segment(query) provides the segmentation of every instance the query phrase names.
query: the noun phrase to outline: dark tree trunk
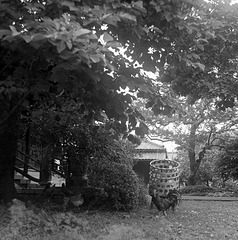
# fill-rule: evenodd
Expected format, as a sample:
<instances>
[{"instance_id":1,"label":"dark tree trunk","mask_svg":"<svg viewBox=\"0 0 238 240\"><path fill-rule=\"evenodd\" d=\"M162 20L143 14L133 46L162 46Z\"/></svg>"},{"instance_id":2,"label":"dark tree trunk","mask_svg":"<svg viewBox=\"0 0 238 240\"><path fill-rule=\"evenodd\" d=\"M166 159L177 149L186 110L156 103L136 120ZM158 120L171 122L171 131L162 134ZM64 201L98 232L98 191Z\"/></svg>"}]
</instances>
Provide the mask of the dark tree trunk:
<instances>
[{"instance_id":1,"label":"dark tree trunk","mask_svg":"<svg viewBox=\"0 0 238 240\"><path fill-rule=\"evenodd\" d=\"M26 132L25 139L25 152L29 157L30 153L30 129L29 126ZM24 171L27 175L28 172L28 169L29 159L26 155L24 158L25 165L24 163Z\"/></svg>"},{"instance_id":2,"label":"dark tree trunk","mask_svg":"<svg viewBox=\"0 0 238 240\"><path fill-rule=\"evenodd\" d=\"M0 125L0 200L2 200L6 203L10 202L13 199L17 196L16 190L14 184L14 170L16 158L16 154L18 137L18 127L19 119L18 110L15 110L4 123ZM0 114L0 119L4 118L3 117L3 110ZM4 104L2 101L0 104ZM2 111L3 107L0 108Z\"/></svg>"},{"instance_id":3,"label":"dark tree trunk","mask_svg":"<svg viewBox=\"0 0 238 240\"><path fill-rule=\"evenodd\" d=\"M88 183L87 174L87 168L88 160L84 157L77 153L75 148L69 148L68 151L68 164L69 176L70 176L67 182L66 183L70 186L71 186L79 192L82 192L85 187L87 187Z\"/></svg>"},{"instance_id":4,"label":"dark tree trunk","mask_svg":"<svg viewBox=\"0 0 238 240\"><path fill-rule=\"evenodd\" d=\"M208 181L207 179L206 184L209 188L209 180Z\"/></svg>"},{"instance_id":5,"label":"dark tree trunk","mask_svg":"<svg viewBox=\"0 0 238 240\"><path fill-rule=\"evenodd\" d=\"M194 154L194 157L189 154L191 156L189 157L190 163L190 174L188 178L188 185L195 185L196 183L197 168L195 156L195 152Z\"/></svg>"},{"instance_id":6,"label":"dark tree trunk","mask_svg":"<svg viewBox=\"0 0 238 240\"><path fill-rule=\"evenodd\" d=\"M45 184L50 181L51 175L50 160L48 159L51 159L50 148L50 146L46 146L42 151L42 156L40 170L40 182L41 184Z\"/></svg>"},{"instance_id":7,"label":"dark tree trunk","mask_svg":"<svg viewBox=\"0 0 238 240\"><path fill-rule=\"evenodd\" d=\"M198 168L196 160L195 152L196 140L196 131L197 127L195 124L191 126L189 140L189 145L188 154L190 165L190 174L188 180L188 185L195 185L196 183L196 177Z\"/></svg>"}]
</instances>

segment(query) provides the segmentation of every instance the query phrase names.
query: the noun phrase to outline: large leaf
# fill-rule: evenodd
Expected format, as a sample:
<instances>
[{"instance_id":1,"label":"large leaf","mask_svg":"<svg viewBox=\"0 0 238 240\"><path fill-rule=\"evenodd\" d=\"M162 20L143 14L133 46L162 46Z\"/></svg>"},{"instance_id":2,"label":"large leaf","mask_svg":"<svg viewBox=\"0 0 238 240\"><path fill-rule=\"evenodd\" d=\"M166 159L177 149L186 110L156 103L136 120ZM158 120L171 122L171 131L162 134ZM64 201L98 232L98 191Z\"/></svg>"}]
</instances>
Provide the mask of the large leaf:
<instances>
[{"instance_id":1,"label":"large leaf","mask_svg":"<svg viewBox=\"0 0 238 240\"><path fill-rule=\"evenodd\" d=\"M173 16L171 12L167 11L164 12L165 19L166 17L167 22L171 22L169 21L173 20Z\"/></svg>"},{"instance_id":2,"label":"large leaf","mask_svg":"<svg viewBox=\"0 0 238 240\"><path fill-rule=\"evenodd\" d=\"M137 21L136 17L133 15L131 15L127 13L119 13L119 17L123 19L125 19L135 22Z\"/></svg>"},{"instance_id":3,"label":"large leaf","mask_svg":"<svg viewBox=\"0 0 238 240\"><path fill-rule=\"evenodd\" d=\"M60 3L64 6L67 6L68 7L70 11L79 11L79 10L75 5L73 1L65 1L65 0L62 2Z\"/></svg>"},{"instance_id":4,"label":"large leaf","mask_svg":"<svg viewBox=\"0 0 238 240\"><path fill-rule=\"evenodd\" d=\"M119 21L121 21L119 16L115 15L110 15L112 14L109 15L104 18L102 16L102 20L107 23L107 24L112 25L117 27L119 25L117 25Z\"/></svg>"},{"instance_id":5,"label":"large leaf","mask_svg":"<svg viewBox=\"0 0 238 240\"><path fill-rule=\"evenodd\" d=\"M17 36L21 34L21 32L18 32L15 26L11 25L9 26L12 32L12 36Z\"/></svg>"},{"instance_id":6,"label":"large leaf","mask_svg":"<svg viewBox=\"0 0 238 240\"><path fill-rule=\"evenodd\" d=\"M201 63L197 62L198 63L194 63L203 71L205 70L205 65Z\"/></svg>"},{"instance_id":7,"label":"large leaf","mask_svg":"<svg viewBox=\"0 0 238 240\"><path fill-rule=\"evenodd\" d=\"M59 41L59 43L58 41L56 47L57 45L57 49L58 53L61 53L64 49L65 51L66 45L67 44L63 41Z\"/></svg>"},{"instance_id":8,"label":"large leaf","mask_svg":"<svg viewBox=\"0 0 238 240\"><path fill-rule=\"evenodd\" d=\"M134 1L136 2L132 1L132 6L136 9L143 12L143 13L147 13L146 9L143 7L143 1Z\"/></svg>"},{"instance_id":9,"label":"large leaf","mask_svg":"<svg viewBox=\"0 0 238 240\"><path fill-rule=\"evenodd\" d=\"M113 37L109 34L110 33L104 32L102 36L103 40L105 43L113 41Z\"/></svg>"},{"instance_id":10,"label":"large leaf","mask_svg":"<svg viewBox=\"0 0 238 240\"><path fill-rule=\"evenodd\" d=\"M74 31L74 36L77 37L87 34L91 33L91 30L82 28L80 29L76 29L78 30Z\"/></svg>"}]
</instances>

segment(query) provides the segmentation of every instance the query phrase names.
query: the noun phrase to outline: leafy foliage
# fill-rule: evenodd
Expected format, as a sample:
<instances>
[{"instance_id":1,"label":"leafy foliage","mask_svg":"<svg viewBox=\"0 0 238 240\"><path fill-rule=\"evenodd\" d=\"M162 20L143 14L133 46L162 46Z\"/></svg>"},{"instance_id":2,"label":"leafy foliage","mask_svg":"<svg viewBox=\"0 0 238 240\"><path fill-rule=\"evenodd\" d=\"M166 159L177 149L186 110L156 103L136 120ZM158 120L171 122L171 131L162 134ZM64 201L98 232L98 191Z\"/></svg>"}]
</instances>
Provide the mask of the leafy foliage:
<instances>
[{"instance_id":1,"label":"leafy foliage","mask_svg":"<svg viewBox=\"0 0 238 240\"><path fill-rule=\"evenodd\" d=\"M93 172L93 174L90 180L90 183L99 187L104 188L108 196L104 203L107 207L119 210L129 210L137 208L139 203L139 192L140 186L138 177L135 173L131 167L125 164L112 162L101 159L101 160L97 161L96 164L91 167Z\"/></svg>"},{"instance_id":2,"label":"leafy foliage","mask_svg":"<svg viewBox=\"0 0 238 240\"><path fill-rule=\"evenodd\" d=\"M80 187L78 180L86 174L90 182L88 182L89 186L100 188L105 190L107 196L103 203L105 205L110 208L119 209L130 209L138 207L140 185L139 180L132 168L133 166L133 154L130 152L133 146L128 140L115 140L112 130L112 135L102 126L85 124L81 123L71 127L69 126L62 128L61 126L51 125L39 129L45 142L44 146L50 146L51 150L51 154L50 158L55 159L53 158L61 159L60 168L62 173L66 174L68 183L73 185L76 187Z\"/></svg>"},{"instance_id":3,"label":"leafy foliage","mask_svg":"<svg viewBox=\"0 0 238 240\"><path fill-rule=\"evenodd\" d=\"M115 2L105 3L103 8L97 5L92 1L80 3L76 2L46 1L47 2L15 1L16 5L11 1L6 1L2 8L2 22L6 23L1 26L1 47L2 51L1 68L4 69L1 92L10 98L13 93L18 96L14 104L18 107L23 105L23 110L30 115L32 110L51 108L51 115L55 115L59 124L65 120L64 113L77 112L77 117L88 122L95 120L108 118L118 120L125 134L128 130L125 121L131 115L136 116L136 120L142 117L134 114L133 109L127 110L134 96L120 92L122 86L126 86L132 75L124 76L115 72L117 68L115 64L119 67L129 61L122 61L112 52L117 50L122 45L118 42L117 29L119 23L125 22L125 26L121 25L122 29L129 26L137 20L133 13L133 8L137 9L139 14L143 9L143 5L120 5ZM141 78L137 78L139 82L131 85L133 93L138 88L140 83L148 84ZM9 114L6 110L1 123L7 120ZM112 24L113 28L107 31L101 28L105 25L108 29ZM37 111L38 114L43 111Z\"/></svg>"},{"instance_id":4,"label":"leafy foliage","mask_svg":"<svg viewBox=\"0 0 238 240\"><path fill-rule=\"evenodd\" d=\"M234 139L234 140L227 144L224 150L218 159L216 166L216 169L219 175L223 180L224 181L226 181L230 179L234 180L238 180L238 148L237 139Z\"/></svg>"},{"instance_id":5,"label":"leafy foliage","mask_svg":"<svg viewBox=\"0 0 238 240\"><path fill-rule=\"evenodd\" d=\"M100 6L94 1L74 1L70 3L66 1L49 1L41 2L17 1L4 1L2 8L1 24L2 60L2 66L4 70L3 86L2 91L7 95L17 92L20 96L25 92L32 92L34 101L39 101L42 97L39 93L43 92L52 96L64 97L58 108L65 109L62 103L67 98L73 99L81 113L81 117L85 117L88 121L102 117L103 111L109 119L115 118L125 128L125 121L132 116L143 123L143 118L129 108L134 95L148 99L155 112L166 114L171 110L164 101L163 97L160 93L157 83L140 73L143 71L160 71L161 79L178 65L180 69L186 69L188 65L203 71L205 63L199 63L197 50L203 53L204 46L203 44L214 38L216 29L220 29L222 24L208 11L205 15L206 9L214 7L210 4L203 2L198 4L185 1L159 2L153 2L140 1L127 3L115 1L105 2ZM146 127L141 127L138 133L143 136L146 132ZM119 47L123 47L124 56L119 52ZM25 101L25 105L32 106L32 102ZM129 94L125 94L122 90L128 88ZM136 126L129 121L129 125L132 129ZM11 80L7 77L11 71ZM71 112L75 110L70 105ZM210 25L206 20L210 18ZM176 73L177 77L183 75ZM21 61L21 65L15 64Z\"/></svg>"},{"instance_id":6,"label":"leafy foliage","mask_svg":"<svg viewBox=\"0 0 238 240\"><path fill-rule=\"evenodd\" d=\"M138 177L132 168L133 166L133 156L131 152L131 147L126 143L122 141L116 141L107 137L107 135L99 134L94 138L95 143L94 146L95 153L89 161L88 169L89 173L89 181L90 185L98 187L105 189L107 195L106 205L115 209L126 210L132 209L137 207L139 203L139 199L140 183Z\"/></svg>"}]
</instances>

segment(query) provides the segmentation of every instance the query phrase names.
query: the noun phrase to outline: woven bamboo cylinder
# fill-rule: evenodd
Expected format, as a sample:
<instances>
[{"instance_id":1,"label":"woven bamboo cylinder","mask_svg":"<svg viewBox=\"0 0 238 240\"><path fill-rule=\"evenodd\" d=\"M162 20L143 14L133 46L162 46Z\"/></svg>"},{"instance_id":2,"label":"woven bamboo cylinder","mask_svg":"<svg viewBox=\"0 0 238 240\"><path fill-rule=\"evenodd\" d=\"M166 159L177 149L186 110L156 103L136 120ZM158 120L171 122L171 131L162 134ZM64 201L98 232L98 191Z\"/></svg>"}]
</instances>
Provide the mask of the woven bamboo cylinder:
<instances>
[{"instance_id":1,"label":"woven bamboo cylinder","mask_svg":"<svg viewBox=\"0 0 238 240\"><path fill-rule=\"evenodd\" d=\"M180 164L176 161L167 159L164 160L154 160L150 162L150 185L154 185L158 191L159 196L160 195L167 195L170 189L178 189L179 187L179 168Z\"/></svg>"}]
</instances>

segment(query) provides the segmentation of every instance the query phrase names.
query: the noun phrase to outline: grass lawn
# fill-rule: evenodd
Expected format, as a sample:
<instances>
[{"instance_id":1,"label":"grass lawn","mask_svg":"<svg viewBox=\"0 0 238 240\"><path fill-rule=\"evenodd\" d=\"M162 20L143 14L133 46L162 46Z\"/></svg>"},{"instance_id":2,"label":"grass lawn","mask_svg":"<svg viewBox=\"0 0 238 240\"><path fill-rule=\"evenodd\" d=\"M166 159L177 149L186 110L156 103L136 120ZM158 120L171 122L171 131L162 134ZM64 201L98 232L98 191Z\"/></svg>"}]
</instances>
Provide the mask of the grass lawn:
<instances>
[{"instance_id":1,"label":"grass lawn","mask_svg":"<svg viewBox=\"0 0 238 240\"><path fill-rule=\"evenodd\" d=\"M27 207L20 202L16 202L8 211L1 208L0 217L1 217L0 228L0 240L24 239L35 240L59 240L63 239L92 240L136 240L145 239L152 240L156 239L165 240L188 239L186 240L200 239L204 240L209 239L215 239L220 240L231 239L238 240L238 201L227 202L223 201L188 201L184 200L176 210L175 214L169 211L167 216L164 216L155 209L150 210L147 206L131 212L113 212L94 210L89 211L77 210L66 212L59 211L59 207L49 205L43 209L38 208L33 205Z\"/></svg>"}]
</instances>

